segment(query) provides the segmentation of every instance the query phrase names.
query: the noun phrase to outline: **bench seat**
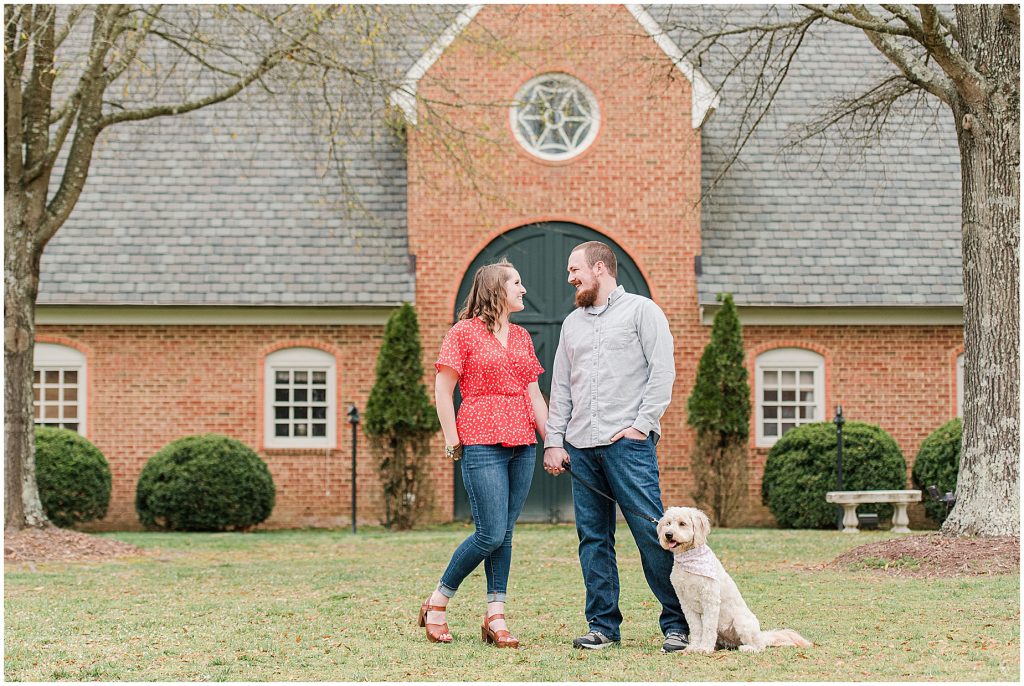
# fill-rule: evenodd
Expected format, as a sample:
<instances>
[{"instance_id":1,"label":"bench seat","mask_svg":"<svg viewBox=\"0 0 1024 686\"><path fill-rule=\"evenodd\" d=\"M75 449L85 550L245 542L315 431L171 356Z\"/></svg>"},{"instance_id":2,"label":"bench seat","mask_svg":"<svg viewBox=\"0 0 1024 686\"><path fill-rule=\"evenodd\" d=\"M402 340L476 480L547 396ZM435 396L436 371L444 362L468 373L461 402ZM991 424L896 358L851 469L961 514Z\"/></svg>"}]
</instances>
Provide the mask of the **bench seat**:
<instances>
[{"instance_id":1,"label":"bench seat","mask_svg":"<svg viewBox=\"0 0 1024 686\"><path fill-rule=\"evenodd\" d=\"M844 509L843 526L843 533L858 533L858 519L856 513L856 508L859 504L872 503L890 503L894 505L893 526L891 531L897 533L910 533L907 511L907 504L921 501L921 490L872 490L868 491L832 491L826 493L826 502L840 504Z\"/></svg>"}]
</instances>

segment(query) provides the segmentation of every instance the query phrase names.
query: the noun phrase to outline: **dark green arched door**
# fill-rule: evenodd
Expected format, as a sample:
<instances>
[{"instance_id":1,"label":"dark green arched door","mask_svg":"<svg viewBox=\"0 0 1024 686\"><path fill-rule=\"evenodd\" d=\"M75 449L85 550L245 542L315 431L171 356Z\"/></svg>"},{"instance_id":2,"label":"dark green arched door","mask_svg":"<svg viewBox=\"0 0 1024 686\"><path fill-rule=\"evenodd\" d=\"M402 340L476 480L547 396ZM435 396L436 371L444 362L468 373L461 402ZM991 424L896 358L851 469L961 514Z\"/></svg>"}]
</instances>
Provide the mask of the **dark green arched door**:
<instances>
[{"instance_id":1,"label":"dark green arched door","mask_svg":"<svg viewBox=\"0 0 1024 686\"><path fill-rule=\"evenodd\" d=\"M539 359L545 370L538 382L546 398L550 390L550 375L562 321L574 308L575 290L567 284L566 265L571 248L585 241L600 240L612 248L618 260L618 281L629 292L650 296L649 290L635 263L612 241L598 232L578 224L562 222L546 222L523 226L506 232L493 241L476 257L465 274L458 293L456 310L461 309L470 288L473 276L479 267L505 257L515 265L527 290L525 310L512 315L512 321L530 332ZM531 492L519 521L571 521L573 517L570 477L566 473L556 479L542 470L542 446L538 445L538 457ZM455 519L471 519L467 494L462 481L461 468L455 470Z\"/></svg>"}]
</instances>

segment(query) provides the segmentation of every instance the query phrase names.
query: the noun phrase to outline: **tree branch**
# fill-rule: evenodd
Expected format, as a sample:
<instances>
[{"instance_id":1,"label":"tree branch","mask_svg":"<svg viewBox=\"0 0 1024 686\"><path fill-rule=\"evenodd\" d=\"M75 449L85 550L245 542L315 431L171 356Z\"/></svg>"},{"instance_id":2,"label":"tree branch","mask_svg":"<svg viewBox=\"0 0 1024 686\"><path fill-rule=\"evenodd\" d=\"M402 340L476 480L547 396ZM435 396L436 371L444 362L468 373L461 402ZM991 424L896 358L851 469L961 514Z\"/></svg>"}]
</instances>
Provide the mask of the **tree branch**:
<instances>
[{"instance_id":1,"label":"tree branch","mask_svg":"<svg viewBox=\"0 0 1024 686\"><path fill-rule=\"evenodd\" d=\"M908 29L896 27L875 16L861 6L843 5L838 11L834 11L823 5L803 4L802 6L820 16L833 21L876 33L909 37L911 35ZM855 16L853 12L855 7L859 7L865 11Z\"/></svg>"},{"instance_id":2,"label":"tree branch","mask_svg":"<svg viewBox=\"0 0 1024 686\"><path fill-rule=\"evenodd\" d=\"M106 56L112 45L110 38L117 30L114 19L119 8L101 4L95 9L89 56L84 70L76 87L79 102L76 120L77 124L62 177L56 192L48 204L35 236L36 250L41 251L63 223L73 208L85 185L96 139L102 129L100 124L104 86L102 76Z\"/></svg>"},{"instance_id":3,"label":"tree branch","mask_svg":"<svg viewBox=\"0 0 1024 686\"><path fill-rule=\"evenodd\" d=\"M934 95L947 104L951 103L956 87L945 74L932 69L923 63L904 46L898 43L893 36L865 28L865 34L875 47L891 62L900 69L909 80ZM849 6L850 11L859 22L866 24L877 23L877 19L863 5Z\"/></svg>"},{"instance_id":4,"label":"tree branch","mask_svg":"<svg viewBox=\"0 0 1024 686\"><path fill-rule=\"evenodd\" d=\"M31 22L31 13L27 5L17 8L7 4L4 8L5 21L4 45L5 49L4 72L5 94L4 100L5 110L5 190L20 185L23 173L23 127L22 75L27 54L27 40L20 40L25 22Z\"/></svg>"},{"instance_id":5,"label":"tree branch","mask_svg":"<svg viewBox=\"0 0 1024 686\"><path fill-rule=\"evenodd\" d=\"M141 27L132 31L132 35L126 40L120 56L108 66L104 77L105 87L117 80L127 68L131 65L152 29L153 24L159 15L163 5L158 5L150 12L146 12ZM120 22L124 28L121 30L126 30L127 26ZM126 11L121 17L128 16Z\"/></svg>"},{"instance_id":6,"label":"tree branch","mask_svg":"<svg viewBox=\"0 0 1024 686\"><path fill-rule=\"evenodd\" d=\"M227 100L237 94L247 86L267 73L275 67L293 51L298 50L309 36L314 33L323 21L318 17L300 36L294 38L285 46L271 52L250 72L230 86L207 97L189 102L172 105L155 106L138 110L131 110L105 115L100 122L100 128L127 121L138 121L163 116L183 114Z\"/></svg>"},{"instance_id":7,"label":"tree branch","mask_svg":"<svg viewBox=\"0 0 1024 686\"><path fill-rule=\"evenodd\" d=\"M50 112L55 71L54 67L56 7L52 5L36 5L34 9L33 24L38 27L33 43L32 55L33 59L32 69L22 97L24 109L22 127L24 132L25 154L25 166L30 168L44 158L49 145L49 128Z\"/></svg>"}]
</instances>

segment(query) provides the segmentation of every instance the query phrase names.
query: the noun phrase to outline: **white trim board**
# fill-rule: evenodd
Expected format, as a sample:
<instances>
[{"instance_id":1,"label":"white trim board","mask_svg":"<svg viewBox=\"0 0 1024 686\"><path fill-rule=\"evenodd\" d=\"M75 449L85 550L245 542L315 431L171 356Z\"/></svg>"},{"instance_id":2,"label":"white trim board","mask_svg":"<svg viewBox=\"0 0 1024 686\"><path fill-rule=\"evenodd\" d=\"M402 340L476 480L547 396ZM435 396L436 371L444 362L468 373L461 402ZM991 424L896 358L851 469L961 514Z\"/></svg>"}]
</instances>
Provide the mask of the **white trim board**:
<instances>
[{"instance_id":1,"label":"white trim board","mask_svg":"<svg viewBox=\"0 0 1024 686\"><path fill-rule=\"evenodd\" d=\"M626 4L625 7L689 82L692 88L691 109L691 124L694 129L700 128L710 117L719 104L720 96L698 69L684 57L682 50L664 31L652 16L639 4ZM391 93L389 99L392 104L402 110L408 123L415 126L417 122L416 96L419 81L485 5L475 4L467 7L406 73L401 85Z\"/></svg>"},{"instance_id":2,"label":"white trim board","mask_svg":"<svg viewBox=\"0 0 1024 686\"><path fill-rule=\"evenodd\" d=\"M743 326L757 325L779 326L790 325L896 325L911 326L930 325L963 326L963 312L961 307L949 306L945 307L883 306L832 306L810 307L768 306L759 307L747 306L737 306L737 313ZM703 325L710 326L720 306L707 304L700 307L700 320Z\"/></svg>"},{"instance_id":3,"label":"white trim board","mask_svg":"<svg viewBox=\"0 0 1024 686\"><path fill-rule=\"evenodd\" d=\"M397 305L377 308L359 307L237 307L185 306L68 306L38 305L36 311L36 324L129 325L252 325L294 324L329 325L384 325Z\"/></svg>"}]
</instances>

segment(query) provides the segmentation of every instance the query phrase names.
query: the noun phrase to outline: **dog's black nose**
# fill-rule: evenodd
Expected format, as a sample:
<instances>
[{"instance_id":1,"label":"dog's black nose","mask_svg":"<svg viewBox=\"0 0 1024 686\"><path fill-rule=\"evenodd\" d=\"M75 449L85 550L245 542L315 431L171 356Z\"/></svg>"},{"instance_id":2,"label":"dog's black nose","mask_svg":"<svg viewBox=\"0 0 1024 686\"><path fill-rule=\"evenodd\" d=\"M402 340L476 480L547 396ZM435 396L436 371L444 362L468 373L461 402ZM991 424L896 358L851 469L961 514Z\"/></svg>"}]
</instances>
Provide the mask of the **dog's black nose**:
<instances>
[{"instance_id":1,"label":"dog's black nose","mask_svg":"<svg viewBox=\"0 0 1024 686\"><path fill-rule=\"evenodd\" d=\"M670 532L666 532L665 535L666 540L673 540L673 534Z\"/></svg>"}]
</instances>

